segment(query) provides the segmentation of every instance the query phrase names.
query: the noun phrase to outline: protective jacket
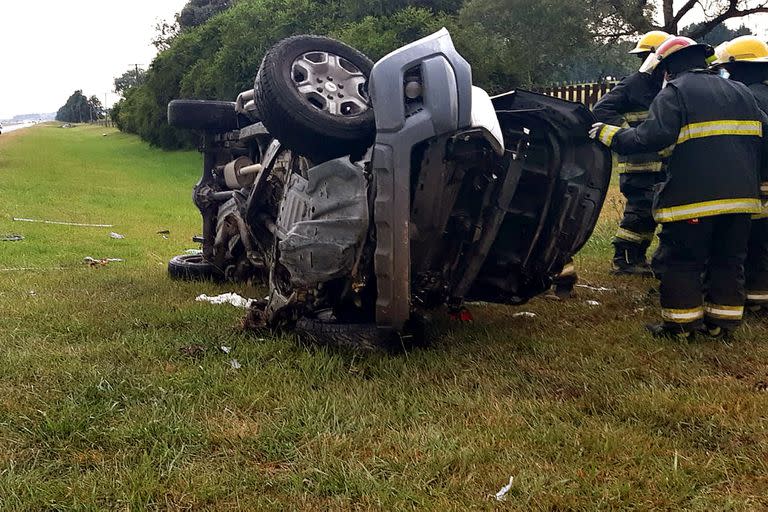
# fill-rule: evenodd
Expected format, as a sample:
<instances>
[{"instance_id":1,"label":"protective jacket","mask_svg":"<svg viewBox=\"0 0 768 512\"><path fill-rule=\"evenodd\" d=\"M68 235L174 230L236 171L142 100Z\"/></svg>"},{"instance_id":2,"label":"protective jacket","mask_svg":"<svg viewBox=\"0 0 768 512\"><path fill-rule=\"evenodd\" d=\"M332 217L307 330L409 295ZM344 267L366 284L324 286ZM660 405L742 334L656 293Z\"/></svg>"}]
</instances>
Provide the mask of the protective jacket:
<instances>
[{"instance_id":1,"label":"protective jacket","mask_svg":"<svg viewBox=\"0 0 768 512\"><path fill-rule=\"evenodd\" d=\"M661 88L659 81L650 74L637 72L625 78L609 92L599 100L593 109L593 113L600 122L617 126L628 127L637 127L648 118L649 108ZM662 160L658 153L649 152L640 154L618 155L618 172L625 173L658 172L662 170Z\"/></svg>"},{"instance_id":2,"label":"protective jacket","mask_svg":"<svg viewBox=\"0 0 768 512\"><path fill-rule=\"evenodd\" d=\"M695 70L680 73L659 93L651 106L648 119L636 128L625 129L609 125L603 126L598 135L605 144L619 154L628 154L660 151L669 156L666 181L659 188L654 204L654 217L657 222L666 223L724 214L755 214L761 211L759 170L764 146L763 132L768 133L768 117L759 108L753 95L745 85L724 79L708 71Z\"/></svg>"},{"instance_id":3,"label":"protective jacket","mask_svg":"<svg viewBox=\"0 0 768 512\"><path fill-rule=\"evenodd\" d=\"M758 105L765 114L768 115L768 81L750 84L749 87L757 101ZM763 159L761 181L761 194L765 200L768 195L768 151L763 151ZM768 218L768 209L764 208L762 213L758 215L758 218Z\"/></svg>"}]
</instances>

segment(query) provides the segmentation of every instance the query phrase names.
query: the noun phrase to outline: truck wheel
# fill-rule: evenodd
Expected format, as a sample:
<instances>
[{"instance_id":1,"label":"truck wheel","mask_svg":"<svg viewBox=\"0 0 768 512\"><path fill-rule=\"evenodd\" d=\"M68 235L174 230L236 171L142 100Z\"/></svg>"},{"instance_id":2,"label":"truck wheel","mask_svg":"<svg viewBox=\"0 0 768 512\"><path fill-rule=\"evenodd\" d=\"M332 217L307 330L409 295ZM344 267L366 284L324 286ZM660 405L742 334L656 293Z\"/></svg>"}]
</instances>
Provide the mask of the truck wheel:
<instances>
[{"instance_id":1,"label":"truck wheel","mask_svg":"<svg viewBox=\"0 0 768 512\"><path fill-rule=\"evenodd\" d=\"M368 80L373 64L366 56L344 43L321 36L295 36L279 42L267 52L257 75L254 90L259 113L266 127L285 147L318 161L326 160L350 154L363 153L373 142L375 134L375 120L368 93Z\"/></svg>"},{"instance_id":2,"label":"truck wheel","mask_svg":"<svg viewBox=\"0 0 768 512\"><path fill-rule=\"evenodd\" d=\"M204 260L202 255L179 255L172 258L168 265L168 273L172 279L190 281L218 280L221 276L215 267L210 263Z\"/></svg>"},{"instance_id":3,"label":"truck wheel","mask_svg":"<svg viewBox=\"0 0 768 512\"><path fill-rule=\"evenodd\" d=\"M348 324L323 322L316 319L300 318L297 322L295 331L299 339L305 341L316 344L364 352L386 352L395 353L413 348L426 347L426 327L423 320L416 316L408 322L402 335L394 331L379 328L374 324Z\"/></svg>"},{"instance_id":4,"label":"truck wheel","mask_svg":"<svg viewBox=\"0 0 768 512\"><path fill-rule=\"evenodd\" d=\"M168 123L172 126L179 128L221 133L238 129L238 120L234 102L182 99L169 102L167 113Z\"/></svg>"},{"instance_id":5,"label":"truck wheel","mask_svg":"<svg viewBox=\"0 0 768 512\"><path fill-rule=\"evenodd\" d=\"M296 325L296 333L300 340L315 344L364 352L389 351L395 350L399 344L397 335L385 335L377 329L376 324L349 324L327 323L315 319L301 318Z\"/></svg>"}]
</instances>

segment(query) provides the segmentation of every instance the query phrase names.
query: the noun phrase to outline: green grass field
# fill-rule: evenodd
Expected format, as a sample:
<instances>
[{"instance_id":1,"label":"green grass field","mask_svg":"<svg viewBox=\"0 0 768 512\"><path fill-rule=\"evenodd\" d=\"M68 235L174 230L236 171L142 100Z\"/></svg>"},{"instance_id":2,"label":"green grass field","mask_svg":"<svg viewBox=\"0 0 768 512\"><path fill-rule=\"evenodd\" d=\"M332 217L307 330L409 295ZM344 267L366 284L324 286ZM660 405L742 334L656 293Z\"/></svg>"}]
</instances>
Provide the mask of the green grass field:
<instances>
[{"instance_id":1,"label":"green grass field","mask_svg":"<svg viewBox=\"0 0 768 512\"><path fill-rule=\"evenodd\" d=\"M196 152L164 153L123 134L97 127L63 129L49 125L0 136L0 233L21 233L25 241L0 243L0 510L254 510L426 509L597 510L768 510L768 328L750 319L732 344L661 342L646 336L641 325L656 318L656 304L646 293L653 283L609 277L610 238L618 205L612 198L596 235L577 260L584 283L618 290L603 292L580 288L578 297L565 303L541 299L521 308L475 306L475 325L457 326L440 319L434 347L398 356L356 356L300 346L290 338L258 338L240 331L241 310L195 303L195 295L236 291L255 298L260 292L242 286L170 282L166 276L166 260L194 246L189 239L200 232L199 215L189 199L201 161ZM111 228L87 228L12 222L13 217L115 225ZM125 258L125 262L94 268L81 263L85 256ZM491 497L514 476L506 502ZM196 358L179 350L193 344L206 348ZM111 230L126 236L123 241L109 238ZM243 366L235 371L228 362L235 357ZM514 316L521 311L537 313L535 318ZM228 356L217 347L233 347ZM156 233L168 229L168 240Z\"/></svg>"}]
</instances>

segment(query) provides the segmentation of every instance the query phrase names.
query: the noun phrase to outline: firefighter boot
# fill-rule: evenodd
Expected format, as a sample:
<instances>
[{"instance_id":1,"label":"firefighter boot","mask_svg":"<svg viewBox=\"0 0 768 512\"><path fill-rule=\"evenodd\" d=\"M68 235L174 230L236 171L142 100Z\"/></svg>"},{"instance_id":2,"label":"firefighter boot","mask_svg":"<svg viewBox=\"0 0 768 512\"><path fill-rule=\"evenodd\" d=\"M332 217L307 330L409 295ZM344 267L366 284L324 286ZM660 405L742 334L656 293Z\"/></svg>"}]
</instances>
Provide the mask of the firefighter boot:
<instances>
[{"instance_id":1,"label":"firefighter boot","mask_svg":"<svg viewBox=\"0 0 768 512\"><path fill-rule=\"evenodd\" d=\"M622 243L615 243L615 254L613 260L613 266L612 273L615 275L624 275L648 277L653 275L651 268L646 259L646 253L648 244Z\"/></svg>"}]
</instances>

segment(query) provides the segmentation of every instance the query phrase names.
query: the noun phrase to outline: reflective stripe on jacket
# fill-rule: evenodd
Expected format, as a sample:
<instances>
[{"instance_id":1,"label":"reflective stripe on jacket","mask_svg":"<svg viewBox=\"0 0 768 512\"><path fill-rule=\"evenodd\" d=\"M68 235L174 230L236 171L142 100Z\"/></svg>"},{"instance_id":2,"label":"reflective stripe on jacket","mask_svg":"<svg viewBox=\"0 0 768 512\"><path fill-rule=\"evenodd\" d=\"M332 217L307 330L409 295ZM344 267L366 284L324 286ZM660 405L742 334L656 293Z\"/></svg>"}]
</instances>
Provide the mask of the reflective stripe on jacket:
<instances>
[{"instance_id":1,"label":"reflective stripe on jacket","mask_svg":"<svg viewBox=\"0 0 768 512\"><path fill-rule=\"evenodd\" d=\"M639 72L625 78L610 91L600 99L593 109L593 113L599 121L612 125L628 127L637 127L648 118L648 110L653 100L662 88L660 82L648 74ZM663 169L662 158L656 153L650 152L641 154L625 155L618 155L615 167L620 173L634 173L659 172Z\"/></svg>"},{"instance_id":2,"label":"reflective stripe on jacket","mask_svg":"<svg viewBox=\"0 0 768 512\"><path fill-rule=\"evenodd\" d=\"M723 79L709 72L697 70L678 74L656 98L651 106L648 119L636 128L622 129L606 126L599 135L604 142L609 142L612 149L620 154L628 154L667 150L669 154L666 182L661 185L655 201L654 216L657 222L663 223L724 214L747 213L752 214L761 213L759 168L764 142L763 133L768 134L768 117L759 108L754 97L743 84Z\"/></svg>"}]
</instances>

